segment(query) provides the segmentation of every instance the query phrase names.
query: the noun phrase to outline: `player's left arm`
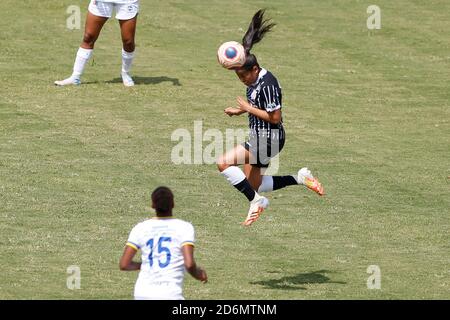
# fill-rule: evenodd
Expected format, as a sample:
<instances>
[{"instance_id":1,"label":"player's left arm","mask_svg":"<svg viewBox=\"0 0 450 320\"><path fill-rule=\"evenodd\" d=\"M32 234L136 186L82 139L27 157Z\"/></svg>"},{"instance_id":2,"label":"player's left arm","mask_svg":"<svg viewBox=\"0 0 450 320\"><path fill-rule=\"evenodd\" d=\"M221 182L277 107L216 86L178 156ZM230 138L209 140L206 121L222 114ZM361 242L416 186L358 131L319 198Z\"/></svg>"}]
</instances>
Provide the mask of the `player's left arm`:
<instances>
[{"instance_id":1,"label":"player's left arm","mask_svg":"<svg viewBox=\"0 0 450 320\"><path fill-rule=\"evenodd\" d=\"M137 252L137 249L132 247L127 244L125 247L123 254L120 260L119 265L120 270L125 271L131 271L140 270L141 266L141 262L136 262L132 260Z\"/></svg>"},{"instance_id":2,"label":"player's left arm","mask_svg":"<svg viewBox=\"0 0 450 320\"><path fill-rule=\"evenodd\" d=\"M253 107L247 100L242 97L238 97L237 99L238 107L241 111L247 112L259 118L264 121L268 122L272 124L276 124L280 123L281 119L281 109L273 110L275 111L269 112Z\"/></svg>"},{"instance_id":3,"label":"player's left arm","mask_svg":"<svg viewBox=\"0 0 450 320\"><path fill-rule=\"evenodd\" d=\"M205 283L208 281L208 278L205 270L197 265L194 256L194 246L191 244L187 244L182 246L182 248L181 248L184 260L184 264L187 271L196 279Z\"/></svg>"}]
</instances>

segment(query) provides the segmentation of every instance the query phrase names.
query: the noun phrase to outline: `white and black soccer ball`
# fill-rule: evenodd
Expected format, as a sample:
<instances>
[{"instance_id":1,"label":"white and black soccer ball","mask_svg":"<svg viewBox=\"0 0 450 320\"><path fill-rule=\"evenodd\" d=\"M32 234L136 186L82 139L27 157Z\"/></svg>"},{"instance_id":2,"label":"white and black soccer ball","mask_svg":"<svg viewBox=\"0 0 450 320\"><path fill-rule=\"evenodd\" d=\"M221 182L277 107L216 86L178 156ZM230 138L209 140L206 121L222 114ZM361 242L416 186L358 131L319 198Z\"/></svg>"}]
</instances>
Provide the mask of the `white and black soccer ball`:
<instances>
[{"instance_id":1,"label":"white and black soccer ball","mask_svg":"<svg viewBox=\"0 0 450 320\"><path fill-rule=\"evenodd\" d=\"M217 52L217 57L218 61L224 68L231 69L242 67L245 63L246 59L245 49L241 44L235 41L229 41L222 44L219 48Z\"/></svg>"}]
</instances>

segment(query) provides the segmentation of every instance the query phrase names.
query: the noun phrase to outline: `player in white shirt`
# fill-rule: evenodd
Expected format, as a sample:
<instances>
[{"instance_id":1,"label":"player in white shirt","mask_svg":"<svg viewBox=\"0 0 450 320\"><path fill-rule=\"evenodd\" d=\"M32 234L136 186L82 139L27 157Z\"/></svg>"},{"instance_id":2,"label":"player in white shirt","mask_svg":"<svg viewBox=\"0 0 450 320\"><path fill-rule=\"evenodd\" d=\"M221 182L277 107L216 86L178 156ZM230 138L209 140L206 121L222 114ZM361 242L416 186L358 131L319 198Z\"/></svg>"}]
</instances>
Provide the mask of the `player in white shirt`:
<instances>
[{"instance_id":1,"label":"player in white shirt","mask_svg":"<svg viewBox=\"0 0 450 320\"><path fill-rule=\"evenodd\" d=\"M106 21L112 17L114 10L116 13L115 18L119 21L123 45L122 52L122 68L121 77L125 86L134 86L134 81L130 75L130 71L135 54L135 35L136 31L137 17L139 10L139 0L91 0L89 5L84 34L82 42L76 56L72 75L68 78L63 80L55 81L55 85L61 86L70 85L77 85L81 84L81 76L87 63L92 55L95 43L98 38L102 28Z\"/></svg>"},{"instance_id":2,"label":"player in white shirt","mask_svg":"<svg viewBox=\"0 0 450 320\"><path fill-rule=\"evenodd\" d=\"M197 266L194 257L194 227L189 223L171 216L174 205L173 194L167 187L158 187L152 194L152 206L156 212L156 217L137 224L131 231L120 262L120 269L124 271L141 270L135 285L134 296L136 300L150 299L155 300L184 300L182 292L185 269L196 279L206 283L207 277L206 271ZM134 262L133 259L138 250L141 250L141 262Z\"/></svg>"}]
</instances>

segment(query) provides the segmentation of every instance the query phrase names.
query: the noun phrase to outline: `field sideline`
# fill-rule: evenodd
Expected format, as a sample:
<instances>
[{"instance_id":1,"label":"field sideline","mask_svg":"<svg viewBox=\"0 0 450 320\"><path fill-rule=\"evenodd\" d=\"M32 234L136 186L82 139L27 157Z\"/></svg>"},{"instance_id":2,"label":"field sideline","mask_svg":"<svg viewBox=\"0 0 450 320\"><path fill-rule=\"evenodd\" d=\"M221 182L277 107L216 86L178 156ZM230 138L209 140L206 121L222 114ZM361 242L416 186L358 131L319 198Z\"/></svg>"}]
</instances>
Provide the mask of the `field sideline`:
<instances>
[{"instance_id":1,"label":"field sideline","mask_svg":"<svg viewBox=\"0 0 450 320\"><path fill-rule=\"evenodd\" d=\"M0 1L1 32L0 65L0 299L131 299L137 273L120 272L117 264L130 228L150 215L150 192L160 184L173 188L176 203L175 216L192 222L196 229L196 259L207 270L210 280L205 286L186 276L184 295L188 299L450 299L450 82L449 0L417 1L375 1L381 9L382 29L369 31L366 26L367 8L373 1L341 0L228 1L225 9L222 1L142 0L137 35L137 57L132 71L138 85L128 90L120 83L121 43L117 21L108 21L96 45L94 56L84 75L82 87L55 88L52 81L69 76L83 30L66 29L67 6L81 6L83 26L88 0ZM219 175L215 165L173 165L171 133L181 127L193 132L194 121L202 120L204 129L247 128L247 116L229 118L221 111L246 91L234 74L218 66L214 52L223 41L241 39L254 11L267 7L267 14L279 25L253 50L264 67L276 74L283 88L283 116L288 139L280 158L280 174L290 174L307 165L323 182L327 195L321 198L304 188L292 187L269 194L271 206L250 229L241 226L248 209L247 202ZM81 290L66 289L67 266L81 267ZM381 270L381 290L367 289L368 265L378 265Z\"/></svg>"}]
</instances>

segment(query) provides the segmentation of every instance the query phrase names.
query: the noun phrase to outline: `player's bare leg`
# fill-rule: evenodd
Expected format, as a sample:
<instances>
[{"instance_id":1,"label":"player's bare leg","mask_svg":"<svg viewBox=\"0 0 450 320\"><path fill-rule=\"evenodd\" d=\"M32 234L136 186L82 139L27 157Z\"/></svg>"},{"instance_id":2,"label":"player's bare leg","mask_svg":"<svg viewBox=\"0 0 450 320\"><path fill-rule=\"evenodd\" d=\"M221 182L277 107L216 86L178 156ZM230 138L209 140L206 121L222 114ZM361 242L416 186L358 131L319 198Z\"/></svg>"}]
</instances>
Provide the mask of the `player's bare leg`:
<instances>
[{"instance_id":1,"label":"player's bare leg","mask_svg":"<svg viewBox=\"0 0 450 320\"><path fill-rule=\"evenodd\" d=\"M242 145L237 145L237 146L227 152L218 158L217 163L218 168L220 172L222 172L228 168L232 166L244 165L244 164L249 162L250 154Z\"/></svg>"},{"instance_id":2,"label":"player's bare leg","mask_svg":"<svg viewBox=\"0 0 450 320\"><path fill-rule=\"evenodd\" d=\"M104 25L108 19L107 17L100 17L88 12L86 20L84 36L81 44L81 48L88 49L94 49L95 42L96 42Z\"/></svg>"},{"instance_id":3,"label":"player's bare leg","mask_svg":"<svg viewBox=\"0 0 450 320\"><path fill-rule=\"evenodd\" d=\"M135 39L137 20L137 16L128 20L119 20L123 45L122 54L122 70L121 75L124 85L128 87L134 86L134 82L132 78L129 73L132 65L135 54Z\"/></svg>"},{"instance_id":4,"label":"player's bare leg","mask_svg":"<svg viewBox=\"0 0 450 320\"><path fill-rule=\"evenodd\" d=\"M76 59L74 64L73 71L72 75L68 78L64 80L59 81L55 81L55 85L61 86L70 85L79 85L81 82L80 78L84 70L85 66L89 60L92 55L93 50L95 43L98 38L101 31L104 25L108 18L96 16L89 12L88 12L86 20L85 29L83 39L80 47L77 53Z\"/></svg>"},{"instance_id":5,"label":"player's bare leg","mask_svg":"<svg viewBox=\"0 0 450 320\"><path fill-rule=\"evenodd\" d=\"M258 189L262 182L261 168L247 163L244 166L244 173L246 176L251 185L254 190L258 190Z\"/></svg>"}]
</instances>

